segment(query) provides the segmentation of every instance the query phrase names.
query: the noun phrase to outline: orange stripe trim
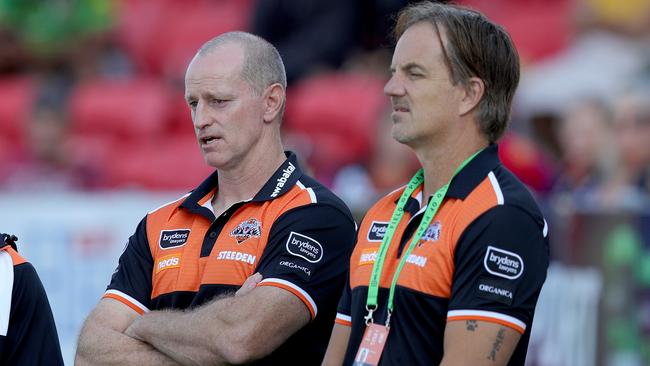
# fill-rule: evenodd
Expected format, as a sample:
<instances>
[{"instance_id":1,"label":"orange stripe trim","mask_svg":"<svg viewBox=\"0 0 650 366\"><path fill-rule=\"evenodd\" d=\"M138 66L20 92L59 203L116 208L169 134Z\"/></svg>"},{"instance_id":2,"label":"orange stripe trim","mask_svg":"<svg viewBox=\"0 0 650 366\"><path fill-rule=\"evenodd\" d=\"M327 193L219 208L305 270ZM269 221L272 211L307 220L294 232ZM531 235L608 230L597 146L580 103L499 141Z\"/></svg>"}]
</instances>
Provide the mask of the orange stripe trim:
<instances>
[{"instance_id":1,"label":"orange stripe trim","mask_svg":"<svg viewBox=\"0 0 650 366\"><path fill-rule=\"evenodd\" d=\"M292 293L298 297L307 307L310 313L310 314L312 321L315 317L315 311L312 307L309 301L299 292L293 288L279 283L273 282L263 282L257 285L260 286L269 286L278 287L288 291Z\"/></svg>"},{"instance_id":2,"label":"orange stripe trim","mask_svg":"<svg viewBox=\"0 0 650 366\"><path fill-rule=\"evenodd\" d=\"M335 318L335 323L338 324L345 326L351 327L352 325L353 324L349 321L344 320L337 318Z\"/></svg>"},{"instance_id":3,"label":"orange stripe trim","mask_svg":"<svg viewBox=\"0 0 650 366\"><path fill-rule=\"evenodd\" d=\"M143 315L144 311L140 308L129 301L115 294L110 293L108 294L103 294L105 295L101 298L110 298L121 302L129 307L141 315Z\"/></svg>"},{"instance_id":4,"label":"orange stripe trim","mask_svg":"<svg viewBox=\"0 0 650 366\"><path fill-rule=\"evenodd\" d=\"M466 320L477 320L500 324L506 326L515 330L521 334L522 334L526 331L519 326L509 322L499 319L481 316L456 316L452 317L448 317L447 322L453 321Z\"/></svg>"},{"instance_id":5,"label":"orange stripe trim","mask_svg":"<svg viewBox=\"0 0 650 366\"><path fill-rule=\"evenodd\" d=\"M16 251L11 247L10 246L6 246L1 249L1 250L5 250L10 256L12 259L13 265L16 266L27 262L28 261L24 258Z\"/></svg>"}]
</instances>

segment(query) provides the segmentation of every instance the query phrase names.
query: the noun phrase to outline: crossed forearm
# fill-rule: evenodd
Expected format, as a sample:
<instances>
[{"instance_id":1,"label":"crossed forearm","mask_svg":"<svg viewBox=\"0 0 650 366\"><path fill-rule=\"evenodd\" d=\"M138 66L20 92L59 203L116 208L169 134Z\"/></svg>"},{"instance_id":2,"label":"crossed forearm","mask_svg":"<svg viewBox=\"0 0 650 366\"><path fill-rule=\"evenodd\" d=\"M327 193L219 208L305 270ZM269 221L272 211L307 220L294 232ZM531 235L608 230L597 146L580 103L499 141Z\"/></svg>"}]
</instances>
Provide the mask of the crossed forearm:
<instances>
[{"instance_id":1,"label":"crossed forearm","mask_svg":"<svg viewBox=\"0 0 650 366\"><path fill-rule=\"evenodd\" d=\"M138 319L127 329L126 334L149 344L159 351L167 355L183 365L198 365L205 364L218 365L227 363L211 341L211 332L206 333L193 327L196 323L194 318L197 314L179 311L154 311Z\"/></svg>"},{"instance_id":2,"label":"crossed forearm","mask_svg":"<svg viewBox=\"0 0 650 366\"><path fill-rule=\"evenodd\" d=\"M154 365L159 366L170 365L179 365L174 360L157 350L151 346L117 331L94 323L86 323L83 330L78 347L75 362L75 366L96 365Z\"/></svg>"},{"instance_id":3,"label":"crossed forearm","mask_svg":"<svg viewBox=\"0 0 650 366\"><path fill-rule=\"evenodd\" d=\"M126 330L126 334L149 344L159 351L167 355L183 365L199 365L206 364L217 365L244 362L240 360L236 352L238 348L236 336L230 331L237 328L214 314L228 314L225 305L232 299L224 298L209 305L190 311L153 311L139 318Z\"/></svg>"},{"instance_id":4,"label":"crossed forearm","mask_svg":"<svg viewBox=\"0 0 650 366\"><path fill-rule=\"evenodd\" d=\"M297 297L285 290L271 287L258 287L248 295L221 298L194 309L185 311L152 311L136 319L124 333L146 342L183 365L201 365L240 364L253 361L269 354L309 321L309 314L307 309ZM259 335L262 330L275 336L261 339Z\"/></svg>"}]
</instances>

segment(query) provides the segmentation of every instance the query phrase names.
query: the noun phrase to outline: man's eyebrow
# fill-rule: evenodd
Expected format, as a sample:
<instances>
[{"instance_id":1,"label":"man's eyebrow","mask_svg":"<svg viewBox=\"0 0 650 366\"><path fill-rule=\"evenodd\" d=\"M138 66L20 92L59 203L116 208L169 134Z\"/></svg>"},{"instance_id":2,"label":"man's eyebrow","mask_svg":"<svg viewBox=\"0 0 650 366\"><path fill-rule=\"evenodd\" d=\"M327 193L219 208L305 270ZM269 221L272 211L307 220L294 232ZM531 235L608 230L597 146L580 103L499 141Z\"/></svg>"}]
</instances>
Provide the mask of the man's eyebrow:
<instances>
[{"instance_id":1,"label":"man's eyebrow","mask_svg":"<svg viewBox=\"0 0 650 366\"><path fill-rule=\"evenodd\" d=\"M406 64L399 67L401 70L406 71L410 71L417 70L424 73L426 72L426 69L422 66L421 65L414 62L410 62ZM389 70L391 74L394 74L397 68L396 66L392 65L391 65Z\"/></svg>"},{"instance_id":2,"label":"man's eyebrow","mask_svg":"<svg viewBox=\"0 0 650 366\"><path fill-rule=\"evenodd\" d=\"M422 66L414 62L410 62L401 67L402 70L407 71L418 70L422 72L426 72L426 69Z\"/></svg>"}]
</instances>

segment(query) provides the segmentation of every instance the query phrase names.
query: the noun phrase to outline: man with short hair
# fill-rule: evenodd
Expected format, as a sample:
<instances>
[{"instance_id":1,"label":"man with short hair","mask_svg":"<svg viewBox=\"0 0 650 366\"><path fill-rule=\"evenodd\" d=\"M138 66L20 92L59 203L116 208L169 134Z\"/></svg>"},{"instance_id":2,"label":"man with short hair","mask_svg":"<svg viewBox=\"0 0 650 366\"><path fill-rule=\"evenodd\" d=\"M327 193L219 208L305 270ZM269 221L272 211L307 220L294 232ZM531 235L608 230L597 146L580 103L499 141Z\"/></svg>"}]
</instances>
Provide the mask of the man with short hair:
<instances>
[{"instance_id":1,"label":"man with short hair","mask_svg":"<svg viewBox=\"0 0 650 366\"><path fill-rule=\"evenodd\" d=\"M203 365L238 364L256 361L260 364L319 364L322 359L342 288L355 234L355 223L345 204L316 181L301 172L295 154L283 152L280 136L280 125L285 104L286 79L281 58L273 46L259 37L244 32L230 32L207 42L190 63L185 78L185 94L201 150L207 163L217 170L188 195L151 212L144 218L130 239L104 297L86 321L80 337L76 361L78 365L167 364Z\"/></svg>"},{"instance_id":2,"label":"man with short hair","mask_svg":"<svg viewBox=\"0 0 650 366\"><path fill-rule=\"evenodd\" d=\"M409 6L400 13L395 32L397 43L391 65L392 75L384 90L392 102L393 138L413 149L423 167L407 185L387 195L370 209L359 228L356 247L351 258L349 280L339 305L336 323L325 360L325 365L524 365L536 301L546 276L549 259L547 225L534 200L522 183L499 162L496 142L506 129L512 100L519 78L519 60L511 39L502 28L492 23L479 13L462 7L424 2Z\"/></svg>"},{"instance_id":3,"label":"man with short hair","mask_svg":"<svg viewBox=\"0 0 650 366\"><path fill-rule=\"evenodd\" d=\"M63 361L57 332L51 309L43 286L33 266L17 252L17 236L0 233L0 365L50 365L54 366L63 365Z\"/></svg>"}]
</instances>

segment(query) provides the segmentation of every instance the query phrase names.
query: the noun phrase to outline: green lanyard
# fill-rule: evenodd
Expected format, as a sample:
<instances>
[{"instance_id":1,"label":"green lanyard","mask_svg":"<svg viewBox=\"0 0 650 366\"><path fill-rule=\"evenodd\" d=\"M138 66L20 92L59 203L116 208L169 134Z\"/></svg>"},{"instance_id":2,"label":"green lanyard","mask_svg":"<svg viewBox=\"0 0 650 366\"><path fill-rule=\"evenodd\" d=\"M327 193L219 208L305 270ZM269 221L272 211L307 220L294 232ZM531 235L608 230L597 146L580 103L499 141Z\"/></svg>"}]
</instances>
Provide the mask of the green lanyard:
<instances>
[{"instance_id":1,"label":"green lanyard","mask_svg":"<svg viewBox=\"0 0 650 366\"><path fill-rule=\"evenodd\" d=\"M373 322L372 316L377 307L379 284L385 258L396 229L404 213L404 208L408 199L412 194L424 181L424 174L422 168L411 179L401 196L394 211L377 254L376 260L374 264L369 285L366 306L368 313L364 318L367 325ZM467 159L457 168L449 182L442 186L433 196L424 213L421 221L405 253L403 253L400 261L393 277L390 289L387 307L388 307L388 314L385 327L389 327L391 315L394 307L393 303L396 285L400 273L407 259L415 246L419 241L437 212L446 194L452 179L482 150L480 150Z\"/></svg>"}]
</instances>

